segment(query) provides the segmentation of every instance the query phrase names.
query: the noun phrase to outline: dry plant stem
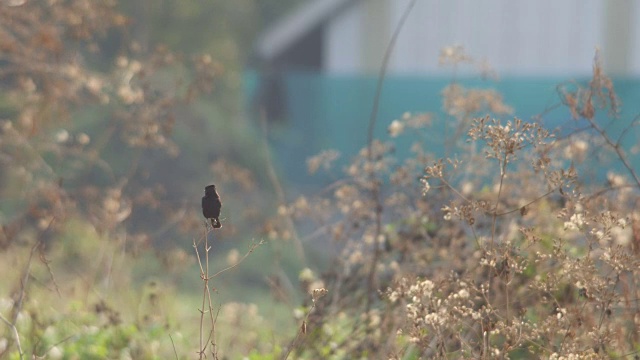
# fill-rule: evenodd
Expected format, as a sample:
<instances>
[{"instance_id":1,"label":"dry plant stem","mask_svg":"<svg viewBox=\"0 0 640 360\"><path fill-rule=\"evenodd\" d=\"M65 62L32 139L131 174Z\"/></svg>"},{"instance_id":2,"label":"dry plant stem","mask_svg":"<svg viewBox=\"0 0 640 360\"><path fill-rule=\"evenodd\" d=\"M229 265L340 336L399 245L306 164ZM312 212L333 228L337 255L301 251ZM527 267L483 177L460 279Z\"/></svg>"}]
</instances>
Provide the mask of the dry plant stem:
<instances>
[{"instance_id":1,"label":"dry plant stem","mask_svg":"<svg viewBox=\"0 0 640 360\"><path fill-rule=\"evenodd\" d=\"M39 240L31 247L29 258L25 267L24 274L21 283L20 293L19 294L18 299L14 305L13 312L12 321L9 321L0 315L2 321L6 323L12 330L20 355L20 359L22 359L24 355L21 347L19 335L15 326L18 316L22 309L23 302L25 297L26 290L28 283L32 261L34 254L43 243ZM50 227L53 221L53 220L49 224Z\"/></svg>"},{"instance_id":2,"label":"dry plant stem","mask_svg":"<svg viewBox=\"0 0 640 360\"><path fill-rule=\"evenodd\" d=\"M618 157L622 162L625 167L633 178L636 184L640 187L640 179L627 158L622 149L619 142L614 142L608 135L604 129L603 129L592 119L587 118L588 121L592 128L597 131L600 135L605 141L616 153Z\"/></svg>"},{"instance_id":3,"label":"dry plant stem","mask_svg":"<svg viewBox=\"0 0 640 360\"><path fill-rule=\"evenodd\" d=\"M21 346L19 334L14 324L9 321L3 316L0 313L0 320L2 320L11 330L18 349L19 355L21 360L24 358L24 353Z\"/></svg>"},{"instance_id":4,"label":"dry plant stem","mask_svg":"<svg viewBox=\"0 0 640 360\"><path fill-rule=\"evenodd\" d=\"M172 345L174 352L175 358L178 359L178 355L177 352L175 345L175 344L171 335L170 333L169 335Z\"/></svg>"},{"instance_id":5,"label":"dry plant stem","mask_svg":"<svg viewBox=\"0 0 640 360\"><path fill-rule=\"evenodd\" d=\"M372 110L369 122L368 135L368 159L371 163L372 157L372 148L374 132L379 108L379 104L382 88L388 67L388 63L396 42L401 30L417 0L413 0L406 8L397 26L396 27L389 44L386 50L380 70L376 87L376 91Z\"/></svg>"},{"instance_id":6,"label":"dry plant stem","mask_svg":"<svg viewBox=\"0 0 640 360\"><path fill-rule=\"evenodd\" d=\"M640 114L639 114L635 116L629 124L621 133L616 142L617 144L621 143L622 140L626 135L635 125L638 120L640 120Z\"/></svg>"},{"instance_id":7,"label":"dry plant stem","mask_svg":"<svg viewBox=\"0 0 640 360\"><path fill-rule=\"evenodd\" d=\"M241 263L258 247L263 244L265 243L262 239L260 242L251 244L251 245L247 253L234 264L222 269L210 276L210 278L214 278L223 273L236 267Z\"/></svg>"},{"instance_id":8,"label":"dry plant stem","mask_svg":"<svg viewBox=\"0 0 640 360\"><path fill-rule=\"evenodd\" d=\"M372 152L374 132L379 109L379 105L383 83L385 78L389 60L400 32L417 0L412 0L405 10L394 32L386 50L380 70L377 83L373 106L369 122L367 146L368 146L367 158L370 169L368 174L373 187L371 195L375 205L375 216L374 255L371 264L368 277L368 294L366 306L366 312L369 312L373 298L376 293L375 288L375 273L381 250L378 243L378 239L381 233L381 225L382 205L380 197L380 183L375 175L375 171L373 165L373 152Z\"/></svg>"},{"instance_id":9,"label":"dry plant stem","mask_svg":"<svg viewBox=\"0 0 640 360\"><path fill-rule=\"evenodd\" d=\"M209 283L210 280L225 272L234 268L240 264L257 248L265 242L262 240L257 243L253 243L243 257L239 259L236 263L220 270L212 275L210 275L209 262L209 254L211 250L208 241L208 234L213 233L213 229L210 229L205 220L205 231L203 237L197 243L194 239L193 245L197 258L200 269L200 276L204 283L203 290L203 295L201 307L199 310L201 314L200 321L200 347L198 352L201 359L206 358L206 348L211 344L212 348L211 350L213 358L217 360L217 348L214 339L218 312L214 318L213 311L213 305ZM204 339L204 327L205 307L208 302L208 308L206 312L209 314L211 329L205 342ZM200 253L197 247L204 241L205 256L204 265Z\"/></svg>"},{"instance_id":10,"label":"dry plant stem","mask_svg":"<svg viewBox=\"0 0 640 360\"><path fill-rule=\"evenodd\" d=\"M200 342L199 351L199 358L202 359L206 357L206 348L210 342L215 333L215 320L212 313L213 308L211 300L211 296L209 284L210 277L209 276L209 253L211 249L208 243L208 228L205 223L204 243L205 253L205 264L203 266L201 257L197 245L194 240L194 245L200 268L200 276L204 283L202 303L200 310L201 315L200 320L200 334L199 338ZM207 312L210 314L211 322L211 329L205 343L204 338L204 326L205 306L208 298L208 308Z\"/></svg>"},{"instance_id":11,"label":"dry plant stem","mask_svg":"<svg viewBox=\"0 0 640 360\"><path fill-rule=\"evenodd\" d=\"M553 190L548 191L544 194L539 196L533 200L530 201L520 207L515 209L509 210L499 213L496 214L496 216L503 216L511 214L517 212L521 211L522 207L526 207L531 205L550 195L556 191L555 189Z\"/></svg>"},{"instance_id":12,"label":"dry plant stem","mask_svg":"<svg viewBox=\"0 0 640 360\"><path fill-rule=\"evenodd\" d=\"M374 188L372 194L376 204L375 213L375 224L374 247L374 255L370 267L368 275L368 289L367 293L368 295L366 305L365 314L369 312L376 292L376 285L375 276L377 264L379 261L381 251L379 241L382 226L381 222L382 210L382 206L380 196L380 186L377 180L374 180Z\"/></svg>"},{"instance_id":13,"label":"dry plant stem","mask_svg":"<svg viewBox=\"0 0 640 360\"><path fill-rule=\"evenodd\" d=\"M444 176L440 177L439 178L441 182L448 188L455 193L455 194L466 202L469 203L471 203L471 201L461 193L454 187L448 182L446 180L444 177Z\"/></svg>"},{"instance_id":14,"label":"dry plant stem","mask_svg":"<svg viewBox=\"0 0 640 360\"><path fill-rule=\"evenodd\" d=\"M42 357L46 358L46 354L47 354L54 348L72 339L78 335L79 334L72 334L74 335L70 335L65 338L54 344L49 346L49 348L44 351ZM0 357L1 359L1 355Z\"/></svg>"},{"instance_id":15,"label":"dry plant stem","mask_svg":"<svg viewBox=\"0 0 640 360\"><path fill-rule=\"evenodd\" d=\"M54 285L56 292L61 299L63 297L62 296L60 292L59 286L55 278L53 271L49 265L51 261L47 259L46 258L45 256L43 247L39 247L40 249L40 256L39 256L41 261L46 267L52 281Z\"/></svg>"},{"instance_id":16,"label":"dry plant stem","mask_svg":"<svg viewBox=\"0 0 640 360\"><path fill-rule=\"evenodd\" d=\"M565 334L559 346L559 350L563 350L562 349L566 340L570 334L570 327L574 324L568 323L567 324L565 327ZM583 302L583 303L580 310L581 313L585 311L585 308L587 304L587 302Z\"/></svg>"},{"instance_id":17,"label":"dry plant stem","mask_svg":"<svg viewBox=\"0 0 640 360\"><path fill-rule=\"evenodd\" d=\"M506 322L509 327L511 325L510 312L510 298L509 287L510 283L509 279L509 275L507 272L505 282L505 288L506 308Z\"/></svg>"},{"instance_id":18,"label":"dry plant stem","mask_svg":"<svg viewBox=\"0 0 640 360\"><path fill-rule=\"evenodd\" d=\"M265 159L265 164L267 168L267 174L276 192L279 204L283 206L286 205L286 197L283 188L272 163L268 143L268 127L264 109L260 113L260 120L264 139L263 144ZM293 235L293 239L295 240L295 244L298 257L303 264L306 263L306 259L305 252L293 221L288 214L285 218L286 223Z\"/></svg>"},{"instance_id":19,"label":"dry plant stem","mask_svg":"<svg viewBox=\"0 0 640 360\"><path fill-rule=\"evenodd\" d=\"M23 278L21 282L21 287L19 297L17 302L14 306L13 312L12 324L15 324L17 322L17 318L22 308L28 282L30 276L30 272L32 261L35 251L40 250L41 251L40 256L49 271L57 290L58 294L60 294L59 289L47 261L44 258L41 247L43 241L39 240L33 245L30 251L29 259L25 268ZM55 220L56 220L54 216L48 224L44 231L49 230Z\"/></svg>"},{"instance_id":20,"label":"dry plant stem","mask_svg":"<svg viewBox=\"0 0 640 360\"><path fill-rule=\"evenodd\" d=\"M455 194L466 202L471 204L471 201L461 193L454 187L449 183L448 183L444 177L445 176L441 176L442 177L439 177L440 181L449 189L455 193ZM476 245L479 250L481 248L481 244L479 242L479 238L477 233L475 229L475 227L471 226L470 228L473 234Z\"/></svg>"},{"instance_id":21,"label":"dry plant stem","mask_svg":"<svg viewBox=\"0 0 640 360\"><path fill-rule=\"evenodd\" d=\"M22 309L23 301L25 297L26 290L28 283L33 256L36 250L40 247L41 243L39 240L31 249L29 258L26 266L24 271L23 278L21 282L21 287L19 296L17 301L14 306L13 312L12 324L16 323L18 315Z\"/></svg>"},{"instance_id":22,"label":"dry plant stem","mask_svg":"<svg viewBox=\"0 0 640 360\"><path fill-rule=\"evenodd\" d=\"M42 167L39 169L45 169L47 173L55 178L59 178L55 171L44 158L40 152L36 149L28 139L17 131L14 128L2 130L4 131L8 131L10 136L14 139L19 140L19 145L24 146L28 151L29 156L32 156L37 159L39 163Z\"/></svg>"},{"instance_id":23,"label":"dry plant stem","mask_svg":"<svg viewBox=\"0 0 640 360\"><path fill-rule=\"evenodd\" d=\"M618 274L616 277L616 282L612 285L609 296L608 296L606 300L602 302L602 307L599 320L598 326L598 330L600 330L603 324L605 317L606 310L609 309L612 302L615 296L615 289L621 280Z\"/></svg>"},{"instance_id":24,"label":"dry plant stem","mask_svg":"<svg viewBox=\"0 0 640 360\"><path fill-rule=\"evenodd\" d=\"M315 300L314 300L311 307L305 316L304 320L297 333L295 338L292 341L290 345L287 349L287 351L281 359L282 360L286 360L290 354L292 350L296 347L299 337L302 335L303 331L306 332L306 324L308 323L308 319L312 311L314 310L315 306Z\"/></svg>"},{"instance_id":25,"label":"dry plant stem","mask_svg":"<svg viewBox=\"0 0 640 360\"><path fill-rule=\"evenodd\" d=\"M504 157L500 163L500 179L497 197L496 197L494 209L492 216L492 227L491 234L492 232L491 241L491 250L493 250L496 234L496 228L498 215L498 208L500 201L502 191L504 182L504 179L506 175L507 155L505 152Z\"/></svg>"}]
</instances>

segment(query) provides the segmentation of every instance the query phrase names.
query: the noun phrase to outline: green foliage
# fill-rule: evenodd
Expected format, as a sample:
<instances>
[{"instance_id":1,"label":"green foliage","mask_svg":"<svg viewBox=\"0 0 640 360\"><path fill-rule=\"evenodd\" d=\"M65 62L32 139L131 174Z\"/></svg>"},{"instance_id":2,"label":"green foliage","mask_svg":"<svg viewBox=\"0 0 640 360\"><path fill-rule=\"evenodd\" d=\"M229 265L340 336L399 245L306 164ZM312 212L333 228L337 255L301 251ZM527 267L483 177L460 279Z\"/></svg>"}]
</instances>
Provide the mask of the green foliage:
<instances>
[{"instance_id":1,"label":"green foliage","mask_svg":"<svg viewBox=\"0 0 640 360\"><path fill-rule=\"evenodd\" d=\"M98 302L88 306L80 301L72 301L66 306L54 297L50 302L33 300L25 305L25 311L19 315L17 324L18 332L28 335L21 338L23 348L28 349L35 355L58 359L84 359L129 358L144 359L163 358L162 353L169 354L167 336L175 331L160 325L153 326L122 322L120 311L111 308L104 302ZM34 296L40 299L45 299L34 292ZM63 288L62 292L66 297L68 293ZM10 353L16 355L16 350Z\"/></svg>"}]
</instances>

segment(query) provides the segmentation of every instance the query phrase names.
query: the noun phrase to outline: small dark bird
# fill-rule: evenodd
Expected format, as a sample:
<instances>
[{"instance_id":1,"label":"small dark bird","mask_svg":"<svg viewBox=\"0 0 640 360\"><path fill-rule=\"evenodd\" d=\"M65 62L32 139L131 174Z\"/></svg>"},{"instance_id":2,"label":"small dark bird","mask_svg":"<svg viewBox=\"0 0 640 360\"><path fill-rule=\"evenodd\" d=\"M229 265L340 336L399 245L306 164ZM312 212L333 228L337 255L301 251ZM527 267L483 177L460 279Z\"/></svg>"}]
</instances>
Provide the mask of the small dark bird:
<instances>
[{"instance_id":1,"label":"small dark bird","mask_svg":"<svg viewBox=\"0 0 640 360\"><path fill-rule=\"evenodd\" d=\"M221 228L221 224L219 219L221 211L222 204L219 196L216 190L215 185L209 185L205 187L205 195L202 199L202 211L205 218L210 219L212 224L213 228Z\"/></svg>"}]
</instances>

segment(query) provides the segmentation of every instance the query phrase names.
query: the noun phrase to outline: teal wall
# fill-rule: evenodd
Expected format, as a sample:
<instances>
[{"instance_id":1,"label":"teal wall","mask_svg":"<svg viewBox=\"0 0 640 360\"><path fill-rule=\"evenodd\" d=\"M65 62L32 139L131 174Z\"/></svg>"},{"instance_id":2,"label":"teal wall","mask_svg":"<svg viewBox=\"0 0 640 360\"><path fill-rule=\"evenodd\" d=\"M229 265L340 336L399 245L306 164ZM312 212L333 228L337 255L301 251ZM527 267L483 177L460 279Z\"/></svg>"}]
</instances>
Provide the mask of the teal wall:
<instances>
[{"instance_id":1,"label":"teal wall","mask_svg":"<svg viewBox=\"0 0 640 360\"><path fill-rule=\"evenodd\" d=\"M270 139L280 169L286 173L286 177L294 182L314 181L307 177L306 159L325 149L335 149L341 152L343 161L348 160L361 148L366 146L367 129L371 112L377 79L373 76L342 76L322 75L315 73L291 72L284 76L284 83L288 100L287 107L289 116L286 122L272 125ZM379 139L389 139L386 129L392 120L401 117L406 110L413 113L430 112L436 115L425 147L438 153L443 148L442 139L446 137L444 122L453 120L442 112L441 90L451 82L451 78L433 78L422 76L388 76L384 82L375 134ZM494 88L503 95L505 103L514 109L514 115L524 120L530 120L548 108L560 103L556 86L572 79L554 78L504 78L497 82L487 81L480 79L459 79L459 83L469 87ZM631 119L640 113L640 79L613 81L622 103L622 109L618 121L608 128L614 135L620 132L621 124L628 124ZM572 120L569 111L564 107L558 107L544 115L543 122L550 130L562 125L562 133L582 127L583 123ZM248 72L245 81L248 99L254 95L259 81L255 73ZM399 138L399 155L403 156L408 146L415 138L405 136ZM635 144L640 138L637 131L628 135L625 145ZM605 112L599 115L601 123L609 122ZM589 79L577 79L577 81L587 83ZM513 116L501 116L508 119Z\"/></svg>"}]
</instances>

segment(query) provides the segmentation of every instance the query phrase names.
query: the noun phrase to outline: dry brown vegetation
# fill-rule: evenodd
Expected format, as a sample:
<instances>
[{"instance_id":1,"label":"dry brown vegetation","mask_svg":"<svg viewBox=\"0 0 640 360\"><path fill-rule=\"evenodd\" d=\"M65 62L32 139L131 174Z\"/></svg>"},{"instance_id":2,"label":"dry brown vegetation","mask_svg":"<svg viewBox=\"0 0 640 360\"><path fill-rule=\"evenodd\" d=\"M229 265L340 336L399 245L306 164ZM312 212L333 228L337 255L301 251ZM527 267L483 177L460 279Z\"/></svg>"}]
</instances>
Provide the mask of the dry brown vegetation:
<instances>
[{"instance_id":1,"label":"dry brown vegetation","mask_svg":"<svg viewBox=\"0 0 640 360\"><path fill-rule=\"evenodd\" d=\"M249 265L264 272L265 265L254 258L264 241L252 242L245 252L230 251L225 265L211 265L210 255L223 252L204 229L197 205L168 199L171 182L162 180L167 168L148 166L152 159L175 159L182 150L174 138L178 115L201 95L212 91L224 68L208 55L184 56L162 47L143 53L133 41L114 51L108 48L105 36L128 36L128 19L115 10L115 2L59 1L7 1L0 3L0 192L0 322L0 358L125 358L251 358L348 359L509 358L596 359L637 357L640 350L640 243L639 180L632 155L620 145L635 127L637 119L618 119L619 100L596 55L591 82L571 82L558 86L559 101L584 130L560 137L539 122L519 119L495 90L467 88L455 81L442 92L445 119L433 114L406 114L390 123L388 141L374 139L344 168L344 176L315 196L301 197L289 203L267 155L266 163L278 205L274 216L264 221L264 192L252 172L220 157L203 171L216 175L226 206L247 209L212 235L229 237L259 223L258 236L279 251L277 263L287 247L304 256L300 243L306 239L328 238L338 254L325 272L303 270L294 282L283 275L266 278L274 298L295 308L288 329L270 329L277 320L261 315L256 304L217 303L219 275ZM398 159L393 149L407 132L431 138L430 126L437 121L449 122L446 157L434 156L427 140L413 143L410 157ZM187 268L203 284L196 300L189 299L176 288ZM330 149L309 160L310 172L331 170L340 153ZM476 64L461 48L446 48L440 60L447 65ZM168 233L188 246L161 248L156 239ZM600 166L608 181L599 184L581 176ZM622 124L622 135L613 138L602 119ZM293 282L308 296L302 306L293 303ZM610 162L596 163L594 153L609 154ZM299 234L300 223L313 232ZM111 156L116 148L127 158Z\"/></svg>"},{"instance_id":2,"label":"dry brown vegetation","mask_svg":"<svg viewBox=\"0 0 640 360\"><path fill-rule=\"evenodd\" d=\"M560 85L559 94L576 121L584 122L589 130L559 139L540 124L512 117L505 120L481 113L488 111L499 114L510 111L493 90L467 89L457 83L443 91L445 111L454 119L455 157L436 158L424 149L425 143L414 143L412 157L401 161L393 156L394 143L374 141L370 158L366 148L346 170L346 178L333 185L323 197L297 200L286 214L312 218L343 250L330 270L319 278L321 286L330 292L314 309L306 326L306 339L295 346L297 355L304 358L380 358L403 359L432 358L551 358L555 359L626 358L638 354L640 315L639 303L640 225L637 176L619 140L612 140L594 115L601 111L615 117L619 105L611 80L603 74L597 54L592 81L585 85L576 84L572 92ZM595 164L589 154L594 151L614 153L626 172L607 171L606 185L580 179L581 169L597 166L607 169L608 164ZM406 115L392 122L388 133L400 138L404 132L429 131L428 115ZM336 155L324 152L310 162L314 170ZM466 56L452 56L453 61L470 61ZM626 124L625 133L635 126L633 120Z\"/></svg>"}]
</instances>

